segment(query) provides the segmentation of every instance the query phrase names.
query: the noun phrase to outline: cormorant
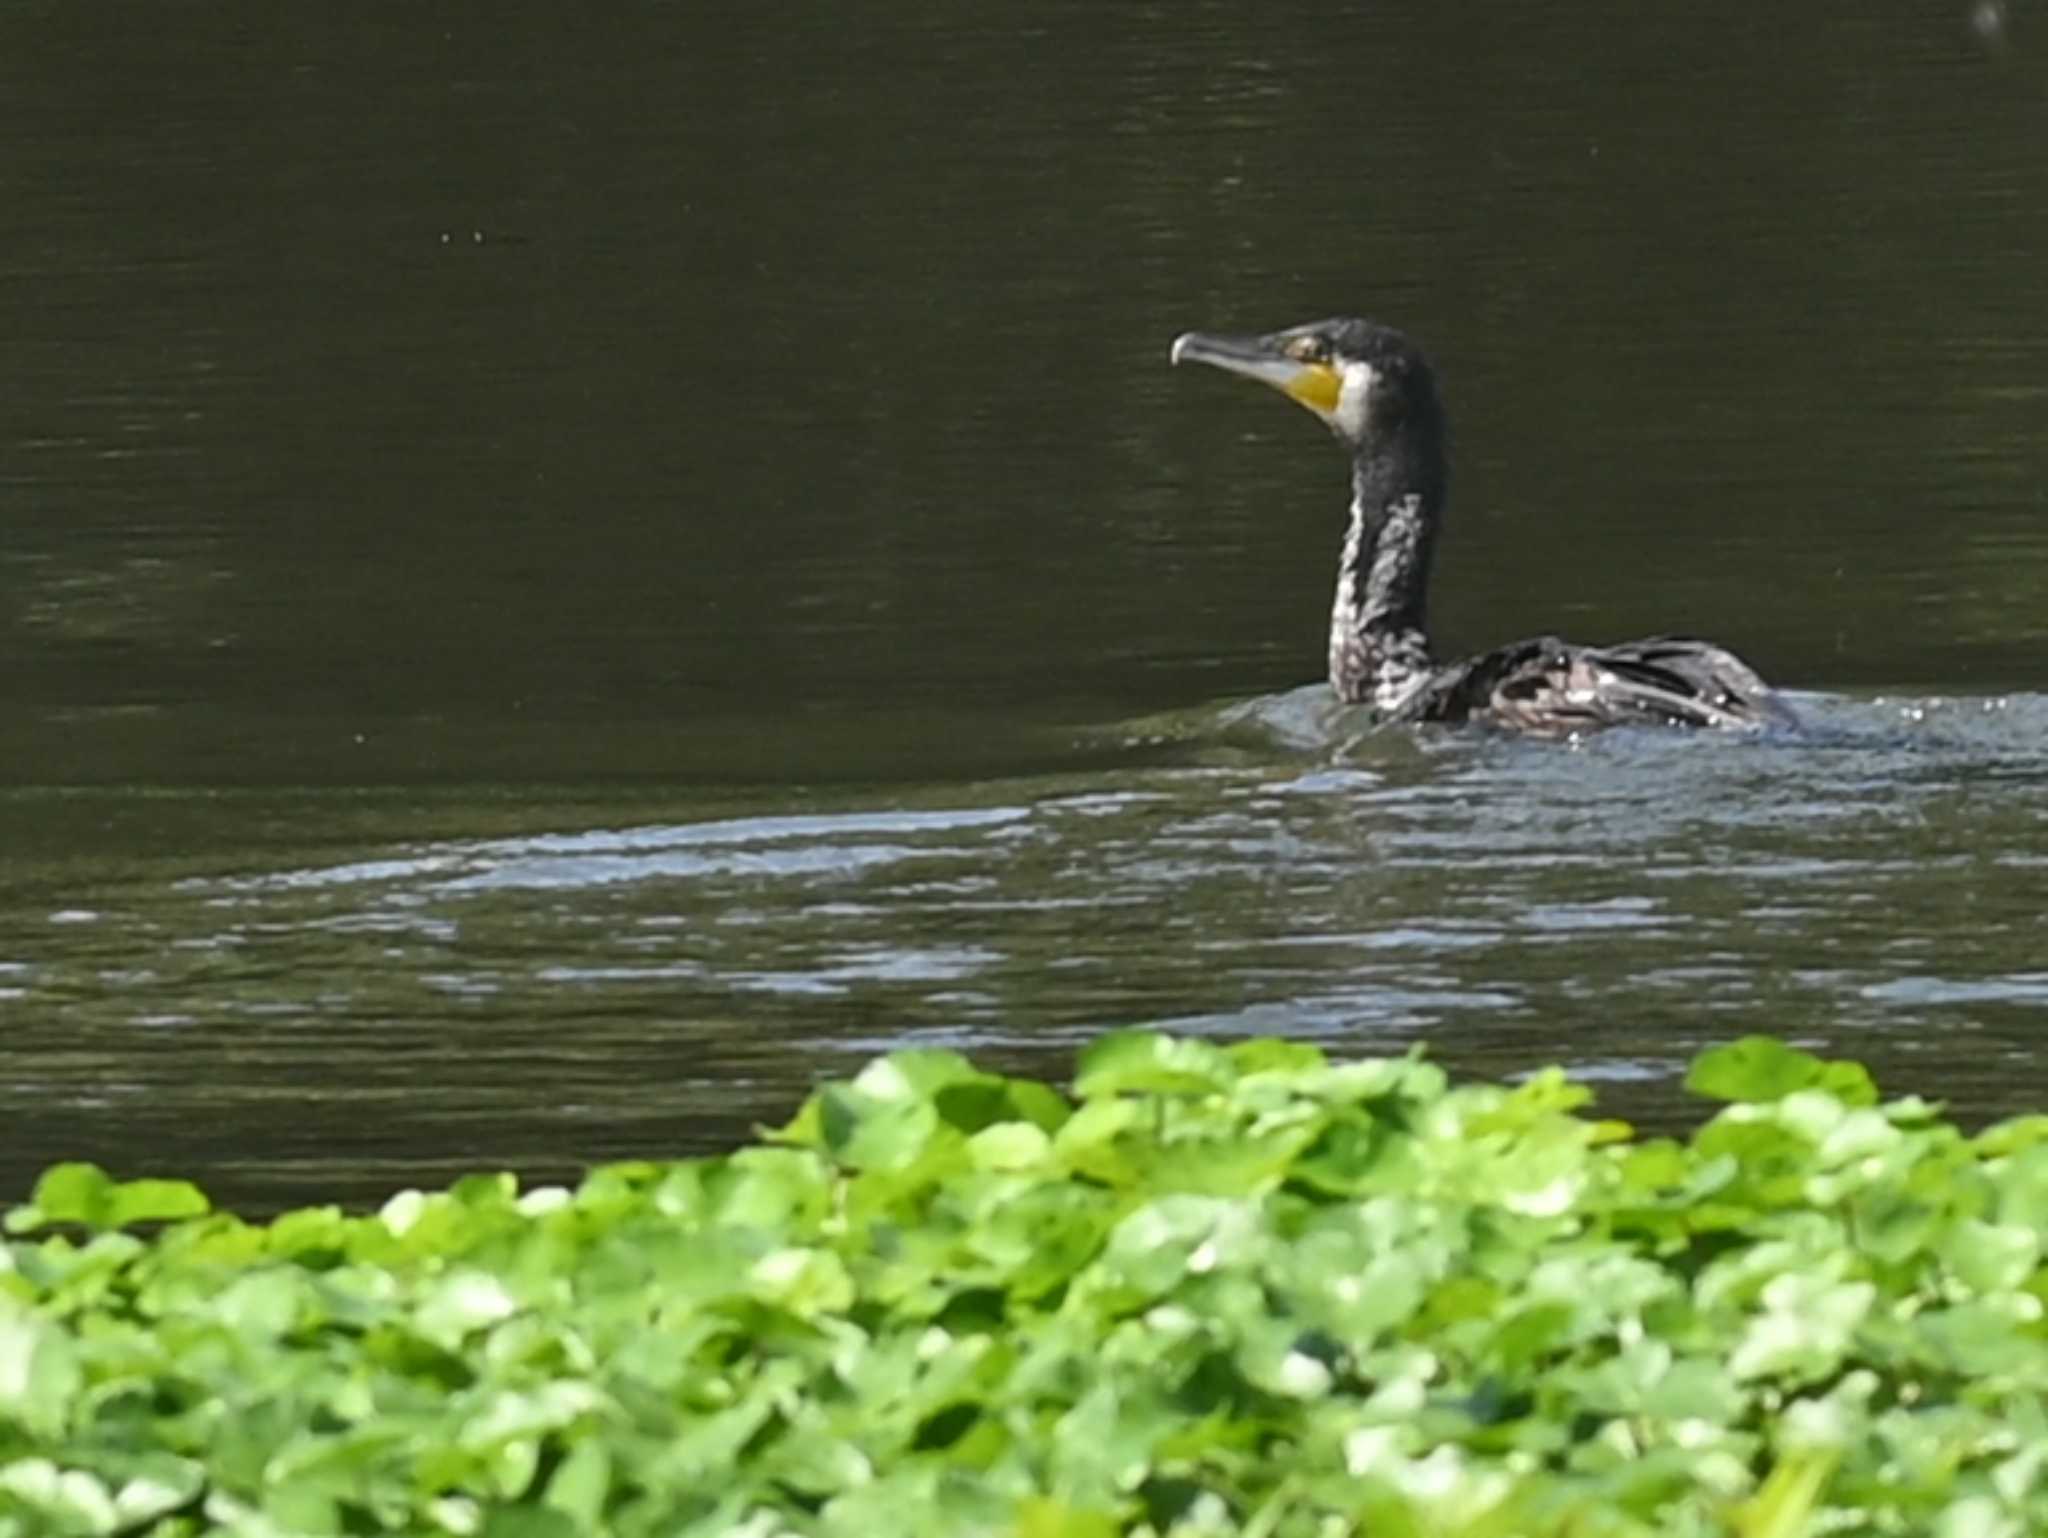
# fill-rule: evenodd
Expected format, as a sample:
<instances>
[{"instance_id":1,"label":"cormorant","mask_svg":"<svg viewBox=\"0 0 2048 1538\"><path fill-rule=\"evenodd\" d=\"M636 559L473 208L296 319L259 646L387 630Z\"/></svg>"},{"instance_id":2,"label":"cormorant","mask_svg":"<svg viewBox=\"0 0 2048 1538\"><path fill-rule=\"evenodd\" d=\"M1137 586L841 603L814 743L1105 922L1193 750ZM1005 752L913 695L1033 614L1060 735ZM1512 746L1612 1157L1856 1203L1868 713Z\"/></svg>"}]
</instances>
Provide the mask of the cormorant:
<instances>
[{"instance_id":1,"label":"cormorant","mask_svg":"<svg viewBox=\"0 0 2048 1538\"><path fill-rule=\"evenodd\" d=\"M1322 418L1352 455L1353 495L1330 624L1328 677L1345 702L1370 704L1386 721L1472 723L1556 735L1620 723L1745 728L1792 723L1791 712L1756 673L1728 650L1678 635L1592 648L1543 635L1444 666L1431 658L1426 619L1428 573L1447 491L1446 423L1433 372L1419 348L1400 331L1361 319L1340 317L1250 338L1187 332L1172 344L1172 362L1202 362L1272 385Z\"/></svg>"}]
</instances>

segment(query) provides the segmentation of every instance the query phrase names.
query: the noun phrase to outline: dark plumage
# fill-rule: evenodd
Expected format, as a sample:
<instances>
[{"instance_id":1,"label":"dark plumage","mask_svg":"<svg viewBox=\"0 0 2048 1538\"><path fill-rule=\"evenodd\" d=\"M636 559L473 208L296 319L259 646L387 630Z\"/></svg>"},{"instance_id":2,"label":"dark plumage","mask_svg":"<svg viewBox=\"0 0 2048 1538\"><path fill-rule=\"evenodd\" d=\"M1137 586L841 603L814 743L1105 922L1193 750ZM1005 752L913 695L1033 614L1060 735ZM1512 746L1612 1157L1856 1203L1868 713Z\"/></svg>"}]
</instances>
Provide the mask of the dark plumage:
<instances>
[{"instance_id":1,"label":"dark plumage","mask_svg":"<svg viewBox=\"0 0 2048 1538\"><path fill-rule=\"evenodd\" d=\"M1371 704L1388 721L1474 723L1549 735L1625 723L1751 728L1791 722L1790 712L1754 671L1724 648L1686 637L1663 637L1606 647L1584 647L1546 635L1443 666L1430 656L1426 611L1429 571L1448 487L1446 423L1432 371L1419 349L1398 331L1360 319L1339 319L1303 325L1257 338L1186 334L1173 343L1173 362L1204 362L1272 385L1322 418L1352 455L1353 498L1331 619L1328 669L1333 688L1344 701Z\"/></svg>"}]
</instances>

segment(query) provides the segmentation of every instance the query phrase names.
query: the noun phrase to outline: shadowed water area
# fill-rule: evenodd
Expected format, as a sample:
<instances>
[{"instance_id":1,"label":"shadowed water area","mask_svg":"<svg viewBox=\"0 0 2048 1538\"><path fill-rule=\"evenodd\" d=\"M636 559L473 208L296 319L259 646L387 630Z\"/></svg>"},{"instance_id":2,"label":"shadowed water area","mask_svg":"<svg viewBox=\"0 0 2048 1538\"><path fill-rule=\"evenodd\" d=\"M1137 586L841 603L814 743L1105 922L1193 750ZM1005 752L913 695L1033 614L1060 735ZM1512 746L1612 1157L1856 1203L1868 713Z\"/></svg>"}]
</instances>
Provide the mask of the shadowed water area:
<instances>
[{"instance_id":1,"label":"shadowed water area","mask_svg":"<svg viewBox=\"0 0 2048 1538\"><path fill-rule=\"evenodd\" d=\"M212 5L145 30L101 5L25 6L0 23L0 325L8 339L0 460L0 1196L60 1157L187 1176L248 1207L378 1194L480 1166L559 1176L597 1159L715 1149L878 1050L924 1043L1058 1076L1080 1040L1117 1024L1309 1037L1346 1056L1408 1048L1495 1075L1561 1060L1598 1082L1609 1112L1657 1124L1681 1114L1675 1071L1701 1043L1762 1029L1851 1056L1976 1118L2043 1104L2048 942L2048 30L1992 4L1893 17L1746 4L1705 13L1073 4L979 12L886 3L860 15L357 13ZM1185 328L1259 329L1344 311L1399 323L1430 348L1453 420L1454 486L1430 616L1446 656L1549 630L1593 643L1676 629L1712 635L1791 690L1807 729L1755 738L1624 732L1577 743L1370 729L1317 684L1346 492L1343 459L1312 420L1244 382L1166 368L1166 343Z\"/></svg>"}]
</instances>

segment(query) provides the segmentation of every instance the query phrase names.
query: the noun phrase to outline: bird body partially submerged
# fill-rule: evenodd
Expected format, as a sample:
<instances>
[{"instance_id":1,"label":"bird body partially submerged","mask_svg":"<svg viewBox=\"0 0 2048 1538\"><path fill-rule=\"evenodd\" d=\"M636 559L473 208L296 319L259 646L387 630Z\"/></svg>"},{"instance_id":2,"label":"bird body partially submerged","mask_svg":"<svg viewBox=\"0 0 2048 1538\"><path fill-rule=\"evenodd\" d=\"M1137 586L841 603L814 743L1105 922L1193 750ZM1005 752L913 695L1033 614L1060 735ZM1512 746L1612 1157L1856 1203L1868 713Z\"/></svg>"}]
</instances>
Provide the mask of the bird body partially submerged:
<instances>
[{"instance_id":1,"label":"bird body partially submerged","mask_svg":"<svg viewBox=\"0 0 2048 1538\"><path fill-rule=\"evenodd\" d=\"M1353 495L1330 625L1329 674L1333 688L1346 702L1370 704L1387 721L1485 724L1523 732L1557 734L1623 724L1750 728L1791 722L1791 713L1753 670L1722 647L1682 636L1590 648L1547 636L1526 640L1450 665L1435 663L1429 646L1426 607L1429 572L1448 487L1445 419L1431 370L1420 351L1400 332L1362 320L1317 322L1256 338L1188 333L1174 342L1171 359L1205 363L1270 384L1320 416L1352 454Z\"/></svg>"},{"instance_id":2,"label":"bird body partially submerged","mask_svg":"<svg viewBox=\"0 0 2048 1538\"><path fill-rule=\"evenodd\" d=\"M1566 733L1616 725L1653 725L1741 728L1793 723L1792 715L1769 686L1734 654L1716 645L1689 637L1660 637L1603 647L1581 646L1547 636L1525 640L1437 670L1390 717L1404 721L1477 722L1533 733Z\"/></svg>"}]
</instances>

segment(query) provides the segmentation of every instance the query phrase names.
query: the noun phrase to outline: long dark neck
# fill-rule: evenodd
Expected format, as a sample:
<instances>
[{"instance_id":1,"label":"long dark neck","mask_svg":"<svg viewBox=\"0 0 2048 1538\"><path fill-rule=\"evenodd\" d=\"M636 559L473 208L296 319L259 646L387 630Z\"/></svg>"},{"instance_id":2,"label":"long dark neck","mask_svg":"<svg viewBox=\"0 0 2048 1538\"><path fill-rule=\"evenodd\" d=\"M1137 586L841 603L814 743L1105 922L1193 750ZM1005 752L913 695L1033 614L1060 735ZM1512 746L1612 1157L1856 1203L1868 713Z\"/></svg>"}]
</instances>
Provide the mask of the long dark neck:
<instances>
[{"instance_id":1,"label":"long dark neck","mask_svg":"<svg viewBox=\"0 0 2048 1538\"><path fill-rule=\"evenodd\" d=\"M1370 703L1382 711L1394 711L1426 680L1431 669L1426 616L1427 585L1445 486L1442 455L1433 434L1422 433L1399 442L1381 444L1355 460L1350 524L1344 544L1329 636L1329 672L1333 688L1344 701Z\"/></svg>"}]
</instances>

